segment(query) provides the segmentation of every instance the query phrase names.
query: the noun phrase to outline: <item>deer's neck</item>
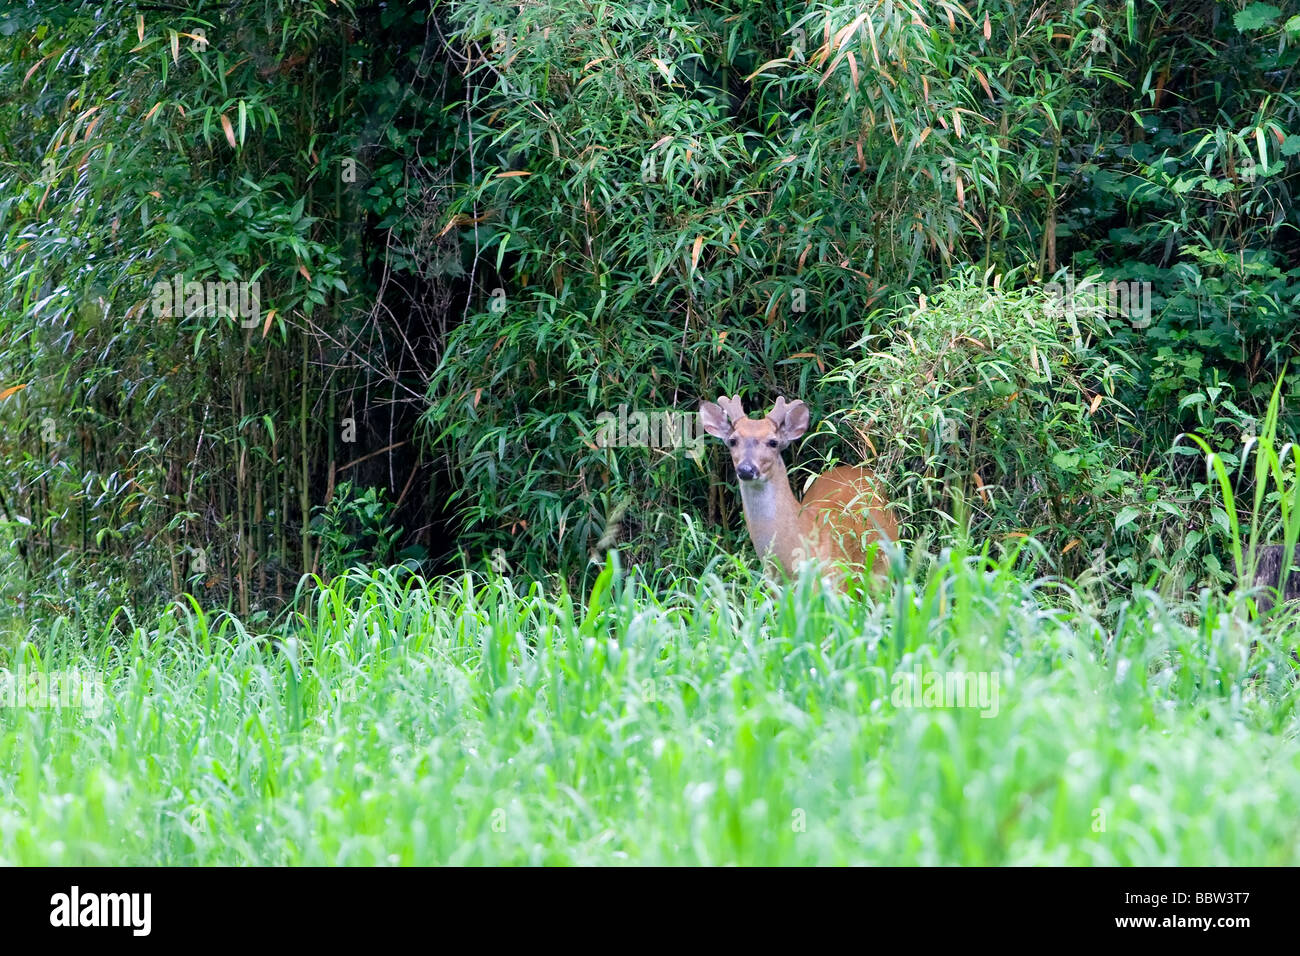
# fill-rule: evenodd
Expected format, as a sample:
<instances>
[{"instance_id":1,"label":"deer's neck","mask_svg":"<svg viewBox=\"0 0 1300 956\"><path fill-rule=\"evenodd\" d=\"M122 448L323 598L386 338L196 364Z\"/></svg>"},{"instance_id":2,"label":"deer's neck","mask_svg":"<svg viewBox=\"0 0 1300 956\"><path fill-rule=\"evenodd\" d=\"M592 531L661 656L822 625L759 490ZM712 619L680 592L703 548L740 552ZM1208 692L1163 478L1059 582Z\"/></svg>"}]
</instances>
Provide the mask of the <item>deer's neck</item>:
<instances>
[{"instance_id":1,"label":"deer's neck","mask_svg":"<svg viewBox=\"0 0 1300 956\"><path fill-rule=\"evenodd\" d=\"M799 503L791 489L784 463L780 462L772 468L767 480L762 482L740 482L744 515L751 539L760 557L776 559L789 573L792 569L792 554L800 542L798 526Z\"/></svg>"}]
</instances>

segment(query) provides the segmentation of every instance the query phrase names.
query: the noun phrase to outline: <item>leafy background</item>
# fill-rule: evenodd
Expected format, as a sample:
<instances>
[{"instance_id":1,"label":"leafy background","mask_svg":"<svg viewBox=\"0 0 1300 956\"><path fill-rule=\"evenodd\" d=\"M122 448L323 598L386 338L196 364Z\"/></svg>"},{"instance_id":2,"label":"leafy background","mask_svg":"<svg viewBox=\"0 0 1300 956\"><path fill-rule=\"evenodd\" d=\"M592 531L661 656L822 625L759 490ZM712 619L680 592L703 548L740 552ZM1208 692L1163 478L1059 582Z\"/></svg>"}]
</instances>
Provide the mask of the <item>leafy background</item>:
<instances>
[{"instance_id":1,"label":"leafy background","mask_svg":"<svg viewBox=\"0 0 1300 956\"><path fill-rule=\"evenodd\" d=\"M743 548L737 500L720 450L603 447L592 438L602 411L692 410L699 398L739 392L755 410L782 394L811 402L821 426L797 451L801 467L864 457L889 476L908 536L920 540L1040 538L1055 570L1117 588L1139 581L1180 590L1228 582L1227 523L1190 432L1235 461L1283 375L1281 433L1296 435L1298 372L1284 372L1300 345L1296 189L1300 135L1293 84L1300 24L1295 8L1250 2L689 3L459 2L381 6L341 0L229 0L186 5L9 2L0 16L0 458L6 471L0 517L11 543L5 598L28 621L75 610L101 620L121 602L162 601L188 589L253 616L277 613L307 571L329 578L355 563L400 563L434 572L465 560L578 579L613 546L629 561L691 574L717 546ZM233 317L156 318L146 306L152 283L176 275L260 282L263 324L247 330ZM1048 283L1150 283L1151 316L1134 321L1093 308L1053 310Z\"/></svg>"}]
</instances>

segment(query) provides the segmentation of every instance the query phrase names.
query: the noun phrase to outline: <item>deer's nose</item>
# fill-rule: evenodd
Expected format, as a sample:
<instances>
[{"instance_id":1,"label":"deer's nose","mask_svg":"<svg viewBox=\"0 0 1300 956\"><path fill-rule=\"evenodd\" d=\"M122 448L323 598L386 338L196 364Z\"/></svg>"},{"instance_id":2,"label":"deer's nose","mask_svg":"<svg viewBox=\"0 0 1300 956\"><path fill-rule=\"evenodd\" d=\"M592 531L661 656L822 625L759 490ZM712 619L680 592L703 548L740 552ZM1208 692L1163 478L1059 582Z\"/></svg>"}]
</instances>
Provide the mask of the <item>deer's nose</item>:
<instances>
[{"instance_id":1,"label":"deer's nose","mask_svg":"<svg viewBox=\"0 0 1300 956\"><path fill-rule=\"evenodd\" d=\"M756 466L751 463L743 462L737 466L737 474L740 480L755 480L758 476L758 470Z\"/></svg>"}]
</instances>

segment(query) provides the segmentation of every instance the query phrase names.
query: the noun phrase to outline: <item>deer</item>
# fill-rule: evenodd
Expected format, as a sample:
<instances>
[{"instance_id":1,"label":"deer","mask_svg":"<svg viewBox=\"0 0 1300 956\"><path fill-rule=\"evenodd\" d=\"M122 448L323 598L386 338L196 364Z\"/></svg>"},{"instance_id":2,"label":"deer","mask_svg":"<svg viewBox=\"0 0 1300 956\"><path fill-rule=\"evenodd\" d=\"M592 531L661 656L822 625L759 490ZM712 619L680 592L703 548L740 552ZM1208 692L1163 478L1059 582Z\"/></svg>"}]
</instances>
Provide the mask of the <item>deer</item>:
<instances>
[{"instance_id":1,"label":"deer","mask_svg":"<svg viewBox=\"0 0 1300 956\"><path fill-rule=\"evenodd\" d=\"M845 590L845 569L863 569L868 547L874 542L885 543L897 540L897 524L877 490L876 476L861 466L840 465L817 476L800 502L792 491L783 457L784 450L810 427L810 412L803 400L788 401L779 395L771 412L761 418L748 418L738 396L721 396L716 402L702 401L698 415L704 431L722 441L728 447L740 486L743 512L750 539L767 567L774 562L789 579L803 560L815 561L824 578L838 590ZM880 550L873 570L878 576L888 567L888 557Z\"/></svg>"},{"instance_id":2,"label":"deer","mask_svg":"<svg viewBox=\"0 0 1300 956\"><path fill-rule=\"evenodd\" d=\"M1279 599L1284 603L1300 600L1300 571L1290 569L1300 567L1300 545L1296 546L1290 562L1286 561L1285 547L1281 545L1266 545L1259 549L1254 582L1254 586L1259 592L1256 602L1258 612L1262 615L1270 611ZM1285 587L1282 580L1284 571L1288 572L1285 576Z\"/></svg>"}]
</instances>

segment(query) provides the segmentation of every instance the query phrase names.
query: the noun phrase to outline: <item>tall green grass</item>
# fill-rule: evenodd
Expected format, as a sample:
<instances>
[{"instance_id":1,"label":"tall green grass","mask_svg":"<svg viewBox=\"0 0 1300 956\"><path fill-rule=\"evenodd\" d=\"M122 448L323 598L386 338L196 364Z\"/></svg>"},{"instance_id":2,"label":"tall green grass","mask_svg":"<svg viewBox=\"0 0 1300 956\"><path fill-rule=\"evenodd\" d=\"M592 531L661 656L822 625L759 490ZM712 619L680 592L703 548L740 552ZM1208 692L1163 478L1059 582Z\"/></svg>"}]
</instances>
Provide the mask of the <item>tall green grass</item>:
<instances>
[{"instance_id":1,"label":"tall green grass","mask_svg":"<svg viewBox=\"0 0 1300 956\"><path fill-rule=\"evenodd\" d=\"M1282 544L1284 555L1292 556L1300 536L1300 477L1297 473L1296 446L1278 436L1284 375L1275 386L1257 435L1243 435L1243 450L1239 457L1235 485L1223 456L1198 435L1184 436L1204 453L1207 479L1217 483L1224 506L1214 514L1223 526L1239 582L1246 586L1241 592L1253 599L1261 595L1254 585L1261 547L1270 544ZM1280 579L1264 586L1278 592L1284 592L1291 561L1283 561ZM1234 487L1248 489L1249 511L1240 507ZM1272 605L1274 613L1282 610L1280 602Z\"/></svg>"},{"instance_id":2,"label":"tall green grass","mask_svg":"<svg viewBox=\"0 0 1300 956\"><path fill-rule=\"evenodd\" d=\"M383 572L337 578L276 638L252 633L237 618L178 606L151 623L119 621L99 635L67 630L5 647L8 668L53 675L77 666L103 677L103 709L0 707L0 864L831 863L900 864L1285 864L1300 861L1300 765L1291 633L1258 629L1235 602L1207 592L1182 605L1138 592L1116 617L1104 620L1067 586L1025 576L1029 551L999 557L945 553L926 567L897 567L887 600L852 603L804 578L784 592L714 572L660 591L611 564L583 601L532 583L468 576L418 586ZM918 670L997 675L997 708L910 706L896 695L896 675Z\"/></svg>"}]
</instances>

